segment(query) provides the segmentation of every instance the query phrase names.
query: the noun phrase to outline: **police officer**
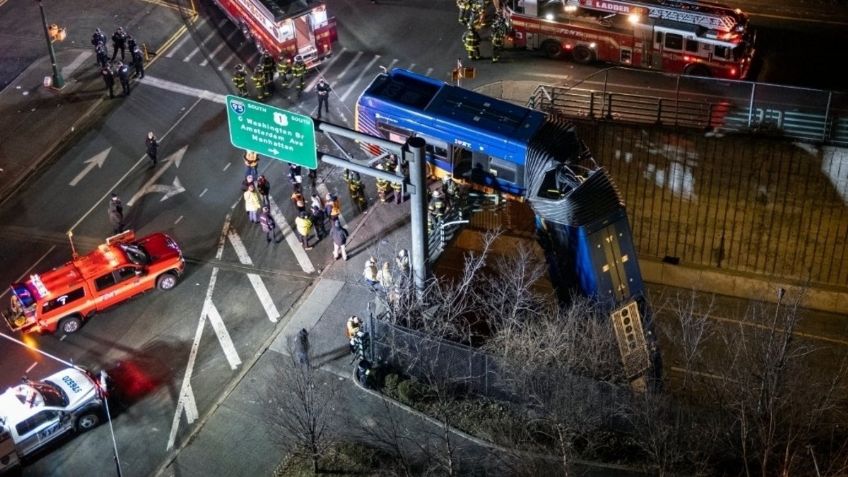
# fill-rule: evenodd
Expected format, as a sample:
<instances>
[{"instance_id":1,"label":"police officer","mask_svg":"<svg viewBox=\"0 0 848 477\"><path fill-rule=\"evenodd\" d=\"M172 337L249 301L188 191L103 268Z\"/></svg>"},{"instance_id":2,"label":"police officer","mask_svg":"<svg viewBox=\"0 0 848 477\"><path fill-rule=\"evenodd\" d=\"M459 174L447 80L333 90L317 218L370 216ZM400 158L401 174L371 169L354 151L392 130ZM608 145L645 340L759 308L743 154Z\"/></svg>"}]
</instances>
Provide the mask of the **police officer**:
<instances>
[{"instance_id":1,"label":"police officer","mask_svg":"<svg viewBox=\"0 0 848 477\"><path fill-rule=\"evenodd\" d=\"M234 85L237 89L239 96L246 97L248 93L246 84L247 76L244 65L240 64L236 66L234 75L232 79Z\"/></svg>"},{"instance_id":2,"label":"police officer","mask_svg":"<svg viewBox=\"0 0 848 477\"><path fill-rule=\"evenodd\" d=\"M329 94L331 90L329 83L322 77L319 81L316 87L316 91L318 96L318 119L320 119L322 115L322 104L323 108L327 114L329 113L328 102Z\"/></svg>"},{"instance_id":3,"label":"police officer","mask_svg":"<svg viewBox=\"0 0 848 477\"><path fill-rule=\"evenodd\" d=\"M101 75L107 88L109 92L110 98L114 98L114 75L112 69L108 65L104 65L101 70Z\"/></svg>"},{"instance_id":4,"label":"police officer","mask_svg":"<svg viewBox=\"0 0 848 477\"><path fill-rule=\"evenodd\" d=\"M131 54L138 46L136 41L131 35L127 34L127 39L126 41L127 49Z\"/></svg>"},{"instance_id":5,"label":"police officer","mask_svg":"<svg viewBox=\"0 0 848 477\"><path fill-rule=\"evenodd\" d=\"M463 34L463 43L466 51L470 60L476 60L480 58L479 51L480 36L473 27L474 26L469 26L468 30Z\"/></svg>"},{"instance_id":6,"label":"police officer","mask_svg":"<svg viewBox=\"0 0 848 477\"><path fill-rule=\"evenodd\" d=\"M113 43L113 54L111 60L114 61L117 55L119 49L121 54L121 59L123 62L125 58L125 54L127 35L122 27L118 27L112 37Z\"/></svg>"},{"instance_id":7,"label":"police officer","mask_svg":"<svg viewBox=\"0 0 848 477\"><path fill-rule=\"evenodd\" d=\"M261 62L256 65L252 78L255 88L257 92L257 99L261 100L265 98L266 94L265 85L265 78L264 69Z\"/></svg>"},{"instance_id":8,"label":"police officer","mask_svg":"<svg viewBox=\"0 0 848 477\"><path fill-rule=\"evenodd\" d=\"M127 65L121 62L117 62L117 75L121 83L122 88L124 96L128 96L130 94L129 75L129 69Z\"/></svg>"},{"instance_id":9,"label":"police officer","mask_svg":"<svg viewBox=\"0 0 848 477\"><path fill-rule=\"evenodd\" d=\"M97 61L101 69L108 67L109 59L107 49L105 43L98 43L95 48L96 55Z\"/></svg>"},{"instance_id":10,"label":"police officer","mask_svg":"<svg viewBox=\"0 0 848 477\"><path fill-rule=\"evenodd\" d=\"M302 92L304 88L305 82L306 66L302 59L298 57L295 60L292 67L293 80L297 82L297 87L300 92Z\"/></svg>"},{"instance_id":11,"label":"police officer","mask_svg":"<svg viewBox=\"0 0 848 477\"><path fill-rule=\"evenodd\" d=\"M95 51L97 54L98 65L99 63L102 69L103 65L100 61L100 56L98 52L98 47L102 44L105 52L105 46L107 39L105 35L98 27L92 35L91 44L95 47ZM104 53L108 56L108 52Z\"/></svg>"},{"instance_id":12,"label":"police officer","mask_svg":"<svg viewBox=\"0 0 848 477\"><path fill-rule=\"evenodd\" d=\"M136 46L132 51L132 58L134 70L135 70L134 77L144 78L144 59L142 53Z\"/></svg>"},{"instance_id":13,"label":"police officer","mask_svg":"<svg viewBox=\"0 0 848 477\"><path fill-rule=\"evenodd\" d=\"M282 88L288 88L289 84L289 76L292 72L292 64L291 59L281 55L278 62L276 66L278 75L280 79L280 83Z\"/></svg>"}]
</instances>

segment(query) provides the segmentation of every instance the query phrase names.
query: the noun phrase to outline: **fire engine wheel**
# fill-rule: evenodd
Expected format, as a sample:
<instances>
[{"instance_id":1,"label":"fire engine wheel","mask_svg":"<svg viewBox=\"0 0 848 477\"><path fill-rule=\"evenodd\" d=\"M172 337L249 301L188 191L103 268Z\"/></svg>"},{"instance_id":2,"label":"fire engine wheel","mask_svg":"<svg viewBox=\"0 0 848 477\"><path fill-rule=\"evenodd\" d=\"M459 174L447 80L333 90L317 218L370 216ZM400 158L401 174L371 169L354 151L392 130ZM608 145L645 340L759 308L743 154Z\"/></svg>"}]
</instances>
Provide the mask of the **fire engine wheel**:
<instances>
[{"instance_id":1,"label":"fire engine wheel","mask_svg":"<svg viewBox=\"0 0 848 477\"><path fill-rule=\"evenodd\" d=\"M81 318L73 316L64 318L60 323L60 328L64 334L72 334L79 330L81 326Z\"/></svg>"},{"instance_id":2,"label":"fire engine wheel","mask_svg":"<svg viewBox=\"0 0 848 477\"><path fill-rule=\"evenodd\" d=\"M710 70L706 66L695 64L697 65L690 65L685 68L683 73L684 75L695 76L707 77L708 78L712 76Z\"/></svg>"},{"instance_id":3,"label":"fire engine wheel","mask_svg":"<svg viewBox=\"0 0 848 477\"><path fill-rule=\"evenodd\" d=\"M88 411L83 414L79 416L76 422L76 430L79 432L85 432L90 430L96 427L100 422L100 418L99 414L95 411Z\"/></svg>"},{"instance_id":4,"label":"fire engine wheel","mask_svg":"<svg viewBox=\"0 0 848 477\"><path fill-rule=\"evenodd\" d=\"M556 41L552 40L547 40L542 44L541 48L544 54L549 58L558 58L562 53L562 48L560 43Z\"/></svg>"},{"instance_id":5,"label":"fire engine wheel","mask_svg":"<svg viewBox=\"0 0 848 477\"><path fill-rule=\"evenodd\" d=\"M591 49L586 46L578 45L573 49L572 53L572 57L575 62L582 64L587 64L591 63L594 59L594 55Z\"/></svg>"},{"instance_id":6,"label":"fire engine wheel","mask_svg":"<svg viewBox=\"0 0 848 477\"><path fill-rule=\"evenodd\" d=\"M158 277L157 282L157 287L161 290L169 290L175 287L177 282L177 278L174 274L170 273L164 273Z\"/></svg>"}]
</instances>

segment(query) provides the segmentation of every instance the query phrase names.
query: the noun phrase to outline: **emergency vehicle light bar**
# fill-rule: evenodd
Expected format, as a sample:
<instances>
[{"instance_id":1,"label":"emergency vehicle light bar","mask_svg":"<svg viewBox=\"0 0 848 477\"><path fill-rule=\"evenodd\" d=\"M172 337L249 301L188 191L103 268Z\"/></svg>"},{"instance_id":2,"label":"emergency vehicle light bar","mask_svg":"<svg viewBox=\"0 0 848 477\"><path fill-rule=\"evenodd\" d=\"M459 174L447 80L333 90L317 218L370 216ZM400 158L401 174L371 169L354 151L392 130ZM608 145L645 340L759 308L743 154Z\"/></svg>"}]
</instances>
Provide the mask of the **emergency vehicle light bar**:
<instances>
[{"instance_id":1,"label":"emergency vehicle light bar","mask_svg":"<svg viewBox=\"0 0 848 477\"><path fill-rule=\"evenodd\" d=\"M50 293L46 287L38 274L31 274L30 277L30 281L35 288L42 297L48 296Z\"/></svg>"}]
</instances>

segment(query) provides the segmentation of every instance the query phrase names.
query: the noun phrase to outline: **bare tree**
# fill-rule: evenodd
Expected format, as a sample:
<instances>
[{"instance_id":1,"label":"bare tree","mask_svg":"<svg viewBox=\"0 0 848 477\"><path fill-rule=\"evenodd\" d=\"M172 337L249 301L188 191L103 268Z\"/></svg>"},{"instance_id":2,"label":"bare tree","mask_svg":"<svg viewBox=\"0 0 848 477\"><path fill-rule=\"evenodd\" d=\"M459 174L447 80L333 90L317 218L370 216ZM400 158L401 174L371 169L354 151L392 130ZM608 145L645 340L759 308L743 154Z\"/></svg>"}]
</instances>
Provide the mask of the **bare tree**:
<instances>
[{"instance_id":1,"label":"bare tree","mask_svg":"<svg viewBox=\"0 0 848 477\"><path fill-rule=\"evenodd\" d=\"M281 366L274 371L273 381L275 385L269 386L265 398L269 424L276 432L274 436L282 447L294 448L294 453L311 461L314 474L319 471L319 459L336 441L337 437L331 423L335 418L333 410L338 398L338 386L333 378L320 380L319 371L307 363L301 364L290 349L290 361L288 366Z\"/></svg>"}]
</instances>

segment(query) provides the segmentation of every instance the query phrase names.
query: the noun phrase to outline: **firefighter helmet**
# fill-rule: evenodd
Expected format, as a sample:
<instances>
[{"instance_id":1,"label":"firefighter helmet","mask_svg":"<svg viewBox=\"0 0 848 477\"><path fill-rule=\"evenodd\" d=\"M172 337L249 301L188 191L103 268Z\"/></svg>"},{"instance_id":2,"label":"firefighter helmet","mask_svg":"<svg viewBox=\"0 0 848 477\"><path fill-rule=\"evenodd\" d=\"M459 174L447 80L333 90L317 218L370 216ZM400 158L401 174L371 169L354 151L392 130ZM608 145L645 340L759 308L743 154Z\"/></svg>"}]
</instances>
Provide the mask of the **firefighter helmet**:
<instances>
[{"instance_id":1,"label":"firefighter helmet","mask_svg":"<svg viewBox=\"0 0 848 477\"><path fill-rule=\"evenodd\" d=\"M235 68L236 72L240 72L238 73L244 72L245 67L244 66L243 64L237 64Z\"/></svg>"}]
</instances>

